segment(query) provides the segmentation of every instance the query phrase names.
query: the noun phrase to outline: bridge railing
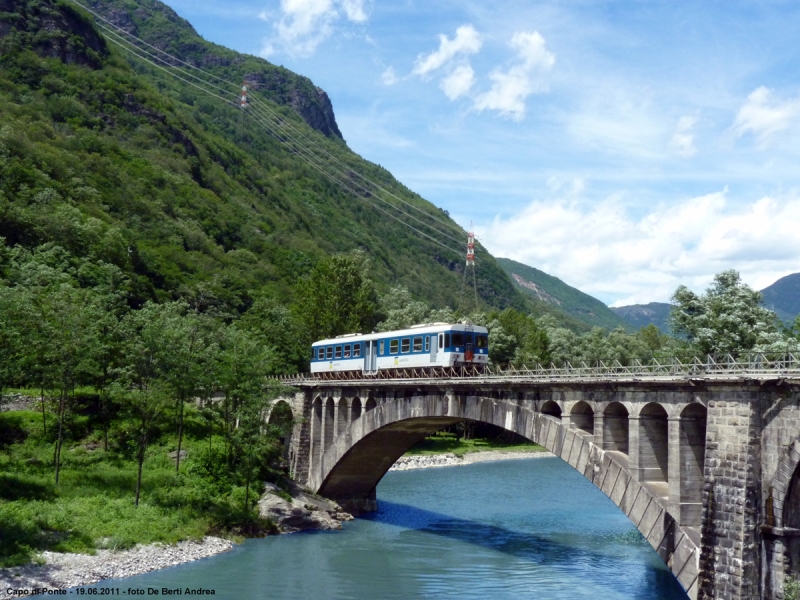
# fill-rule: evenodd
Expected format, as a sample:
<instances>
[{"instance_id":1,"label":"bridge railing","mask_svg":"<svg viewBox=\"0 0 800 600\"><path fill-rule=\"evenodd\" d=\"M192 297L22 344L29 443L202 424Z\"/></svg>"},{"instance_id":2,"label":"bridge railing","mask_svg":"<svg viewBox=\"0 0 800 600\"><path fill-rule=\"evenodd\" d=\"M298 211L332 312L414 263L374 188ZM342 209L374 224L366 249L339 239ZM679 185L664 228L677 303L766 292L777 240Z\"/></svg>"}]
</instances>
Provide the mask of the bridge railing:
<instances>
[{"instance_id":1,"label":"bridge railing","mask_svg":"<svg viewBox=\"0 0 800 600\"><path fill-rule=\"evenodd\" d=\"M686 358L674 357L654 358L645 362L633 359L629 364L622 364L618 360L585 362L546 366L540 365L501 368L496 366L477 367L429 368L383 370L371 376L357 371L287 375L278 378L286 384L298 384L322 381L356 381L462 379L539 381L582 380L586 379L605 380L647 378L651 379L666 378L724 378L761 377L779 378L784 377L800 377L800 358L792 354L773 356L759 353L736 356L729 355Z\"/></svg>"}]
</instances>

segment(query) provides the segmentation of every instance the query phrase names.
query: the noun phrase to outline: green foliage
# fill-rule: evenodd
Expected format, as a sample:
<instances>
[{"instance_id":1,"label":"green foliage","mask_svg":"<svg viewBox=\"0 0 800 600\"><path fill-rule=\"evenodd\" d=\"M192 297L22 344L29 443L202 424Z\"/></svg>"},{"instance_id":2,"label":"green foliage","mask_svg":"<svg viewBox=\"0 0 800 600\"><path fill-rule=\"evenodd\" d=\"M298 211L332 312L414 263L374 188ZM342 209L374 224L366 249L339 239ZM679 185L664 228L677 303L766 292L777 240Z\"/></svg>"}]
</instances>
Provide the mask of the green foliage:
<instances>
[{"instance_id":1,"label":"green foliage","mask_svg":"<svg viewBox=\"0 0 800 600\"><path fill-rule=\"evenodd\" d=\"M761 294L742 283L738 272L730 270L718 274L704 295L699 296L684 286L680 286L671 299L675 305L671 318L673 332L686 336L694 352L700 354L730 354L735 356L748 351L775 353L779 354L794 351L798 348L796 340L786 338L779 329L777 315L761 305Z\"/></svg>"},{"instance_id":2,"label":"green foliage","mask_svg":"<svg viewBox=\"0 0 800 600\"><path fill-rule=\"evenodd\" d=\"M366 272L366 267L359 255L352 256L336 255L322 261L315 267L309 276L297 284L295 311L309 337L309 341L335 337L337 335L362 331L370 331L375 324L376 293L372 282Z\"/></svg>"},{"instance_id":3,"label":"green foliage","mask_svg":"<svg viewBox=\"0 0 800 600\"><path fill-rule=\"evenodd\" d=\"M800 581L790 576L787 576L784 582L784 596L785 600L800 600Z\"/></svg>"},{"instance_id":4,"label":"green foliage","mask_svg":"<svg viewBox=\"0 0 800 600\"><path fill-rule=\"evenodd\" d=\"M496 450L507 451L543 452L546 448L523 439L515 439L508 441L501 436L478 437L473 439L464 439L456 433L449 431L439 431L414 445L405 455L410 456L420 456L447 453L453 453L459 456L470 453Z\"/></svg>"}]
</instances>

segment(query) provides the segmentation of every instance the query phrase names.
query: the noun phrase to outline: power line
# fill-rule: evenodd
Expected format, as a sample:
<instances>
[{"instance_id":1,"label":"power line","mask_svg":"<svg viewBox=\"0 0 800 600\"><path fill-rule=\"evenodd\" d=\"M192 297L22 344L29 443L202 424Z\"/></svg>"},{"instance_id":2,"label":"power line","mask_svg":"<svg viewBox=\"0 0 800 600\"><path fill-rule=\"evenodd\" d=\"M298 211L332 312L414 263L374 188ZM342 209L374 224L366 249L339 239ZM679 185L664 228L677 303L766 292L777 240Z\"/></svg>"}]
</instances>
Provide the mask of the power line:
<instances>
[{"instance_id":1,"label":"power line","mask_svg":"<svg viewBox=\"0 0 800 600\"><path fill-rule=\"evenodd\" d=\"M359 198L368 202L375 208L427 239L450 250L451 248L394 215L380 208L369 196L374 197L406 217L430 229L440 236L457 243L455 238L410 214L388 201L380 195L370 191L366 186L370 185L407 206L423 214L428 218L448 227L454 225L435 217L422 209L406 201L382 186L357 172L354 168L341 161L306 135L290 121L285 119L266 103L255 98L254 108L259 111L262 118L257 120L251 110L251 116L269 133L283 144L289 146L304 161L324 176ZM231 86L235 84L177 58L120 28L76 0L71 1L127 37L118 34L101 23L97 23L109 41L140 59L163 71L179 80L231 105L235 103L209 90L206 86L231 95L230 91L185 71L164 59L131 42L128 38L145 45L173 61L184 65L206 76ZM354 190L354 185L342 179L354 176L361 180ZM311 149L303 145L303 140L325 156L317 156ZM175 73L177 71L202 83L200 85ZM347 173L326 162L325 158L340 165ZM276 134L275 128L284 129L285 138ZM154 61L164 63L168 69ZM150 60L141 54L145 54L154 60Z\"/></svg>"}]
</instances>

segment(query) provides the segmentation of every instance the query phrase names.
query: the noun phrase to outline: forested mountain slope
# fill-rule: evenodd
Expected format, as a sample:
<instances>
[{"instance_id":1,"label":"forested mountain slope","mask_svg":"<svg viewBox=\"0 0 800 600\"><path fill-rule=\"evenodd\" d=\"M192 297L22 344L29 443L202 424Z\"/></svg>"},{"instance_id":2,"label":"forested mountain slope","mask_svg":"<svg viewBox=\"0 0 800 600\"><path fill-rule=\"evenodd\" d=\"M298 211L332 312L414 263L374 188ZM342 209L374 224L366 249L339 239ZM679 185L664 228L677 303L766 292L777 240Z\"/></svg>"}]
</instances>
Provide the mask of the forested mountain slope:
<instances>
[{"instance_id":1,"label":"forested mountain slope","mask_svg":"<svg viewBox=\"0 0 800 600\"><path fill-rule=\"evenodd\" d=\"M781 278L771 285L761 290L763 297L762 304L771 310L775 311L784 322L791 323L798 316L800 316L800 273L794 273Z\"/></svg>"},{"instance_id":2,"label":"forested mountain slope","mask_svg":"<svg viewBox=\"0 0 800 600\"><path fill-rule=\"evenodd\" d=\"M463 232L446 214L397 182L390 173L352 153L341 138L328 98L307 79L257 58L245 56L204 41L168 7L153 0L96 0L90 4L111 22L226 80L248 79L260 99L308 140L345 166L351 180L363 174L411 206L422 222L440 221L448 236L440 246L385 215L389 208L367 193L360 199L336 185L234 105L227 104L153 66L133 59L103 37L91 18L66 0L0 0L0 234L8 248L56 244L66 249L65 261L80 257L117 264L131 279L133 299L199 298L241 312L252 303L254 295L265 294L290 302L296 282L326 255L361 250L369 257L378 289L404 283L414 295L434 305L456 305L462 279L463 251L458 242ZM479 293L488 306L531 308L488 253L479 248ZM423 227L392 209L398 219Z\"/></svg>"},{"instance_id":3,"label":"forested mountain slope","mask_svg":"<svg viewBox=\"0 0 800 600\"><path fill-rule=\"evenodd\" d=\"M564 313L589 326L596 326L612 329L620 326L628 328L628 323L619 317L602 302L587 294L540 270L507 258L497 258L497 262L512 279L514 285L533 300L542 312L557 315Z\"/></svg>"}]
</instances>

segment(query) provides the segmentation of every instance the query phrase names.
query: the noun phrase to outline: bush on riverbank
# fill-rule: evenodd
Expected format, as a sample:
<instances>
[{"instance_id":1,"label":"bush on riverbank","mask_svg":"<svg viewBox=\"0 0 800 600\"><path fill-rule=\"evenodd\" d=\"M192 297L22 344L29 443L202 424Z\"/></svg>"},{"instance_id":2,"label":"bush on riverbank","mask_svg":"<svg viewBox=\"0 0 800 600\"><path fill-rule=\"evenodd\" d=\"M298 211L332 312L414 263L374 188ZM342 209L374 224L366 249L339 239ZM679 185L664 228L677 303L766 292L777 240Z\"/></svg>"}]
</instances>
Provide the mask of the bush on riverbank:
<instances>
[{"instance_id":1,"label":"bush on riverbank","mask_svg":"<svg viewBox=\"0 0 800 600\"><path fill-rule=\"evenodd\" d=\"M460 434L446 430L440 431L418 443L409 450L405 455L430 455L450 453L460 456L469 453L493 450L514 451L526 451L535 452L546 451L545 448L522 437L514 435L509 436L507 431L504 435L499 435L500 428L496 428L499 432L485 431L488 435L471 439L463 439Z\"/></svg>"},{"instance_id":2,"label":"bush on riverbank","mask_svg":"<svg viewBox=\"0 0 800 600\"><path fill-rule=\"evenodd\" d=\"M72 430L84 434L71 436L62 453L59 485L55 485L53 475L53 434L44 435L41 414L27 411L11 411L0 414L0 437L3 441L0 460L0 567L15 566L30 562L38 551L47 550L91 553L98 548L129 548L138 543L173 543L183 539L199 539L211 533L230 537L263 535L275 529L272 524L258 517L253 507L260 494L251 492L245 509L246 490L240 474L228 468L215 468L225 450L225 439L220 435L208 436L208 423L200 410L187 403L186 410L185 457L177 474L173 457L177 442L173 433L163 433L147 449L144 464L140 505L136 508L134 501L137 472L136 447L132 444L124 421L110 431L108 451L103 450L101 433L91 428L92 418L79 414L69 424ZM256 476L280 482L283 474L270 468L268 461ZM269 454L274 458L282 451L276 446Z\"/></svg>"}]
</instances>

